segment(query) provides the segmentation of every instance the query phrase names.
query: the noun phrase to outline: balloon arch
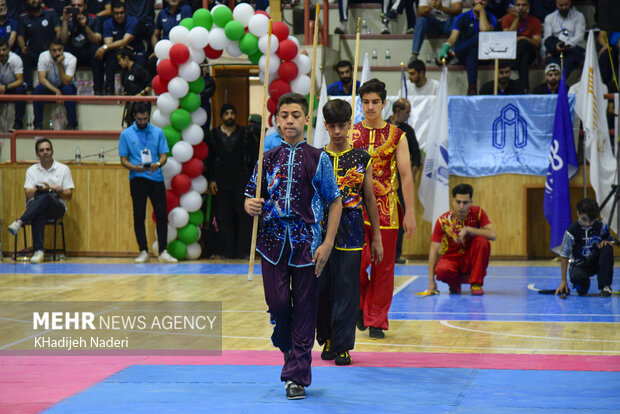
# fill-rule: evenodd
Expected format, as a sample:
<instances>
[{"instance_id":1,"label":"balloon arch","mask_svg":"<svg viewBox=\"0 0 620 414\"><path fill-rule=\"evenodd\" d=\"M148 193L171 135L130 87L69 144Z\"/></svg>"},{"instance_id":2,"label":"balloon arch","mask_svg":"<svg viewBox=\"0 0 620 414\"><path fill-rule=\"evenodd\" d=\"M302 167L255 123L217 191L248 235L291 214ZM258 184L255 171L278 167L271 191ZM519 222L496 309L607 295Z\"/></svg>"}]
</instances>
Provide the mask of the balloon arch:
<instances>
[{"instance_id":1,"label":"balloon arch","mask_svg":"<svg viewBox=\"0 0 620 414\"><path fill-rule=\"evenodd\" d=\"M153 48L158 59L157 74L152 81L153 89L158 96L157 107L152 116L152 124L162 128L171 151L167 162L162 169L165 179L168 216L168 252L177 259L197 259L201 254L199 225L205 220L202 211L202 196L207 190L208 184L203 175L203 160L208 156L208 149L203 140L203 126L207 119L206 111L200 107L200 94L206 86L199 65L205 58L218 59L225 49L232 58L245 54L251 62L259 66L261 83L265 82L266 54L268 38L269 15L262 11L255 11L248 3L240 3L232 10L224 5L215 6L211 11L204 9L197 9L191 18L186 18L170 31L169 40L160 40ZM291 91L306 95L310 92L311 79L308 75L312 66L310 57L299 53L300 47L298 40L289 34L289 27L284 22L273 22L272 27L269 66L269 97L266 108L270 111L269 124L273 126L273 117L279 97Z\"/></svg>"}]
</instances>

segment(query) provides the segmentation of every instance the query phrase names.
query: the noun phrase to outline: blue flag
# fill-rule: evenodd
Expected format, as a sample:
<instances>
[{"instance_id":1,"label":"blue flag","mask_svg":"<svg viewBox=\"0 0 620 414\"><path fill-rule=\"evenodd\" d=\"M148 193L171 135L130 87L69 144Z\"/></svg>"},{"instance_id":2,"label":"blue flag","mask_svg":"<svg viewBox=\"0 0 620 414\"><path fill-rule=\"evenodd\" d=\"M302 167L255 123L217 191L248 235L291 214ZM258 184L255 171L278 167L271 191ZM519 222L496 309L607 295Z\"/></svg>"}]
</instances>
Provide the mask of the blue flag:
<instances>
[{"instance_id":1,"label":"blue flag","mask_svg":"<svg viewBox=\"0 0 620 414\"><path fill-rule=\"evenodd\" d=\"M572 124L564 75L560 82L554 121L553 133L549 155L549 162L545 187L544 208L544 214L551 228L550 246L551 250L559 254L565 231L571 225L571 207L569 193L569 180L577 173L578 165L573 136Z\"/></svg>"}]
</instances>

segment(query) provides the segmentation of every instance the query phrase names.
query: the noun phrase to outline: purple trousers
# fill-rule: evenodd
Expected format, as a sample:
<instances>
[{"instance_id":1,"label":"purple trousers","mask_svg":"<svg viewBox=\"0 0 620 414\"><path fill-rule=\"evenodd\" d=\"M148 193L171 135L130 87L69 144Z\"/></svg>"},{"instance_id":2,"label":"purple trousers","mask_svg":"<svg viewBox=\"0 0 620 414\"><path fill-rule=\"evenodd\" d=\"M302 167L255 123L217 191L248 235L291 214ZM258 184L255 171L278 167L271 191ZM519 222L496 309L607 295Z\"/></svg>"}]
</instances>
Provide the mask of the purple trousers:
<instances>
[{"instance_id":1,"label":"purple trousers","mask_svg":"<svg viewBox=\"0 0 620 414\"><path fill-rule=\"evenodd\" d=\"M290 355L283 367L281 374L281 381L291 381L304 386L309 386L311 382L311 351L314 345L317 309L318 305L318 284L314 265L303 267L288 266L288 262L291 254L290 242L287 238L280 260L275 266L263 258L261 263L265 296L274 329L271 339L273 344L284 353L290 351Z\"/></svg>"}]
</instances>

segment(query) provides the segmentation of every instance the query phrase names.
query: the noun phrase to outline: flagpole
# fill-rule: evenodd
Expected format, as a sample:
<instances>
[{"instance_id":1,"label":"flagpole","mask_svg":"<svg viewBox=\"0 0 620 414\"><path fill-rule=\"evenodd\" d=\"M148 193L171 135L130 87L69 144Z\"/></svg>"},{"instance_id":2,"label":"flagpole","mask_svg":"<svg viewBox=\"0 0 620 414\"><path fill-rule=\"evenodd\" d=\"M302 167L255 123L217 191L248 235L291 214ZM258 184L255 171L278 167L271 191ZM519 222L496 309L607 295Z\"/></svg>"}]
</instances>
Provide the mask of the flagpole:
<instances>
[{"instance_id":1,"label":"flagpole","mask_svg":"<svg viewBox=\"0 0 620 414\"><path fill-rule=\"evenodd\" d=\"M316 77L315 73L316 55L318 40L318 25L319 20L318 19L319 15L320 5L316 4L314 31L312 51L312 60L311 81L310 98L309 107L309 111L310 121L308 125L307 138L308 144L312 146L312 125L314 110L314 103L315 89Z\"/></svg>"},{"instance_id":2,"label":"flagpole","mask_svg":"<svg viewBox=\"0 0 620 414\"><path fill-rule=\"evenodd\" d=\"M494 95L497 95L498 89L498 79L499 63L499 59L496 58L495 60L494 71Z\"/></svg>"},{"instance_id":3,"label":"flagpole","mask_svg":"<svg viewBox=\"0 0 620 414\"><path fill-rule=\"evenodd\" d=\"M357 81L357 72L359 55L360 35L361 17L358 17L356 33L356 45L354 59L353 81L352 88L352 96L351 101L352 111L351 122L351 126L350 133L352 130L353 126L355 123L356 97L357 91L356 85Z\"/></svg>"}]
</instances>

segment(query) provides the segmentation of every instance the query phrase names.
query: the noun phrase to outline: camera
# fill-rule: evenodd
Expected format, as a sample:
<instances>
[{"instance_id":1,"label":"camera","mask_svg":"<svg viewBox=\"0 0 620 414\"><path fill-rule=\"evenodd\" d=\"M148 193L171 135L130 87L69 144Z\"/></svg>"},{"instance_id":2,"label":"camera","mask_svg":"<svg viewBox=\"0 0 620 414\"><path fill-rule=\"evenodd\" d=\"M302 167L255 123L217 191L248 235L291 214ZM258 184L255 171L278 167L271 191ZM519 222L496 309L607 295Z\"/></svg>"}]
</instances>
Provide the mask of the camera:
<instances>
[{"instance_id":1,"label":"camera","mask_svg":"<svg viewBox=\"0 0 620 414\"><path fill-rule=\"evenodd\" d=\"M70 9L71 13L75 19L76 18L80 13L80 9L77 7L71 7Z\"/></svg>"}]
</instances>

